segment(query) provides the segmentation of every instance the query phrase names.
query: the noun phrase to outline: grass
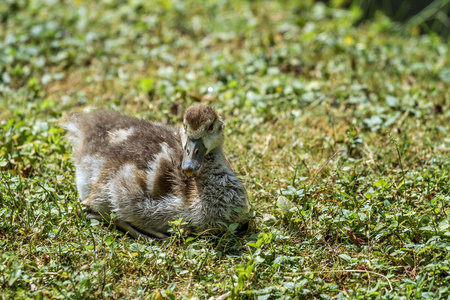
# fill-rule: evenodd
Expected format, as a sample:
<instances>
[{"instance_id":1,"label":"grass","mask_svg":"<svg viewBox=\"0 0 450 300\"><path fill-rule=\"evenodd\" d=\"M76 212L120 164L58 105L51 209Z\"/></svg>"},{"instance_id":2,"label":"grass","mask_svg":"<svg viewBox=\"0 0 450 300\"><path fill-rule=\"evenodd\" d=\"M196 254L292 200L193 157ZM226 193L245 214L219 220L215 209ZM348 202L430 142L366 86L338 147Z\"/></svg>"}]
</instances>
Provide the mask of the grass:
<instances>
[{"instance_id":1,"label":"grass","mask_svg":"<svg viewBox=\"0 0 450 300\"><path fill-rule=\"evenodd\" d=\"M395 32L395 24L382 15L358 27L351 26L361 13L358 9L344 10L339 7L311 1L256 2L215 0L205 2L189 1L53 1L10 1L0 4L0 293L2 299L87 298L200 299L223 296L253 299L434 299L450 297L450 241L449 144L450 90L449 43L437 36ZM229 232L221 236L185 237L174 223L175 234L168 241L135 241L118 231L76 216L79 209L69 146L57 121L67 112L109 108L131 115L178 126L184 109L195 102L212 103L227 121L226 154L247 187L251 200L253 222L243 236Z\"/></svg>"}]
</instances>

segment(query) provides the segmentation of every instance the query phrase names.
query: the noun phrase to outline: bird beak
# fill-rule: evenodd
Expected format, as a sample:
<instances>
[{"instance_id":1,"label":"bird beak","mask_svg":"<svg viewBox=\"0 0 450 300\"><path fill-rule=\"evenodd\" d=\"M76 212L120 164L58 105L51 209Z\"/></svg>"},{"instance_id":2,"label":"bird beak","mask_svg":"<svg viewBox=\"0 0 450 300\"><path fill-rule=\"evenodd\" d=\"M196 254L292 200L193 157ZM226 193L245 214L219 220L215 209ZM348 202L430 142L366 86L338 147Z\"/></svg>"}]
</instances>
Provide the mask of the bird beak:
<instances>
[{"instance_id":1,"label":"bird beak","mask_svg":"<svg viewBox=\"0 0 450 300\"><path fill-rule=\"evenodd\" d=\"M202 163L204 156L206 152L206 149L203 144L201 139L197 139L195 140L188 138L183 157L182 165L182 169L187 176L193 175L200 167Z\"/></svg>"}]
</instances>

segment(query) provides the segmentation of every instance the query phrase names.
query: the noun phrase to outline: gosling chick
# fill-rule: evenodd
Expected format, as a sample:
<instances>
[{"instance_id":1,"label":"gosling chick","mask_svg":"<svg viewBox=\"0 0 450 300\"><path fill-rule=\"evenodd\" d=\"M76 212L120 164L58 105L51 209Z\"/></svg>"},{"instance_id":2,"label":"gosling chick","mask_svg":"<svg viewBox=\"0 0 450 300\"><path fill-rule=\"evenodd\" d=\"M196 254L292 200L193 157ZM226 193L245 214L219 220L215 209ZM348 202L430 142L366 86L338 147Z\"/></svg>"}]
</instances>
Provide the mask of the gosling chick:
<instances>
[{"instance_id":1,"label":"gosling chick","mask_svg":"<svg viewBox=\"0 0 450 300\"><path fill-rule=\"evenodd\" d=\"M182 218L188 230L199 233L206 231L215 232L223 225L239 222L248 209L249 203L246 190L231 168L224 156L222 149L225 123L213 107L206 105L196 105L188 108L185 113L182 127L178 130L171 127L121 115L111 111L98 111L86 114L69 114L61 124L68 131L67 136L73 145L73 158L76 171L76 183L81 203L85 206L88 219L106 220L114 222L116 226L135 238L144 237L166 238L171 227L169 222Z\"/></svg>"}]
</instances>

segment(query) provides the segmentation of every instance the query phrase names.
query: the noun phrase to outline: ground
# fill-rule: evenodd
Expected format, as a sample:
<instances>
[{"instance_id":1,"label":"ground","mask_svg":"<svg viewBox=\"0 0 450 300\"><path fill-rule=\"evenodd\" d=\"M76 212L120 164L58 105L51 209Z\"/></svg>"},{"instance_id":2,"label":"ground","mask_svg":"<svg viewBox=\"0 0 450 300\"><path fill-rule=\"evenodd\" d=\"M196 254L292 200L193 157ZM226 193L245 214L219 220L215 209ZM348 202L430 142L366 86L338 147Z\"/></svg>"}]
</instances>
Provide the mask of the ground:
<instances>
[{"instance_id":1,"label":"ground","mask_svg":"<svg viewBox=\"0 0 450 300\"><path fill-rule=\"evenodd\" d=\"M0 253L0 297L4 299L80 298L176 298L180 299L220 297L259 299L372 299L447 299L450 294L450 228L449 157L450 77L448 41L434 34L418 35L418 29L402 30L382 14L358 26L352 26L361 14L357 7L341 8L336 0L327 4L311 1L194 1L164 0L52 1L10 1L0 4ZM57 122L68 112L107 108L149 120L180 126L184 109L197 102L212 104L226 121L226 155L249 192L251 202L250 225L247 232L236 234L234 225L222 236L186 236L176 222L170 240L134 240L117 230L76 215L80 209L70 154L71 148Z\"/></svg>"}]
</instances>

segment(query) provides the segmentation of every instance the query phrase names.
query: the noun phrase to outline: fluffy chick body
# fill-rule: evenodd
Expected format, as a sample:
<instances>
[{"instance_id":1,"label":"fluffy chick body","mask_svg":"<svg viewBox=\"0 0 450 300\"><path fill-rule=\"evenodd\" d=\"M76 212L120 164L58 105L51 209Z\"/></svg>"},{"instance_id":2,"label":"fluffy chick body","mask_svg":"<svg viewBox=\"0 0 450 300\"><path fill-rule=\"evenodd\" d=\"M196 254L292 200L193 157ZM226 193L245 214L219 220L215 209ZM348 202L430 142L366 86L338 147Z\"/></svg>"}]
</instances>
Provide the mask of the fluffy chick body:
<instances>
[{"instance_id":1,"label":"fluffy chick body","mask_svg":"<svg viewBox=\"0 0 450 300\"><path fill-rule=\"evenodd\" d=\"M98 111L87 114L74 114L67 116L62 125L67 129L69 139L73 144L73 157L76 170L76 182L82 204L87 208L89 218L96 219L108 218L113 213L115 223L133 236L155 236L161 238L168 234L170 227L169 222L181 218L190 231L199 232L218 229L221 223L228 224L238 222L248 208L248 197L245 189L224 158L221 146L223 141L223 122L212 107L204 105L190 107L186 113L183 126L180 131L168 126L125 116L111 111ZM187 176L181 167L186 156L188 140L193 138L206 145L200 169L192 176Z\"/></svg>"}]
</instances>

